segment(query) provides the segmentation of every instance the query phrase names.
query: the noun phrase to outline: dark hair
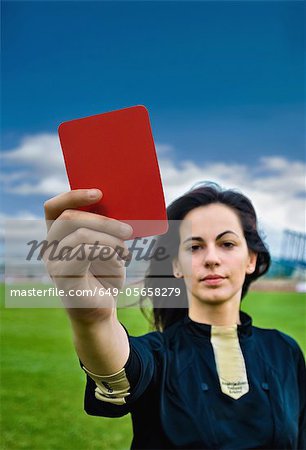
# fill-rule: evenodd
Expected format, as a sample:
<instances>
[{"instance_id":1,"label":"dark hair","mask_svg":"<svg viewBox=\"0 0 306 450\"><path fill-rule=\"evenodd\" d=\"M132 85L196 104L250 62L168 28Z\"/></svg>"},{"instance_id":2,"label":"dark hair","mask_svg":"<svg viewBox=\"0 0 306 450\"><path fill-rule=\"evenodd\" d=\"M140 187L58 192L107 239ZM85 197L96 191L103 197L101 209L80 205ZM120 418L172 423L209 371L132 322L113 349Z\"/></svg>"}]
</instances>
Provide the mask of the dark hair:
<instances>
[{"instance_id":1,"label":"dark hair","mask_svg":"<svg viewBox=\"0 0 306 450\"><path fill-rule=\"evenodd\" d=\"M151 320L151 324L158 330L163 330L188 314L188 305L187 294L184 280L175 278L173 274L172 261L176 256L180 242L179 231L179 221L183 220L187 213L195 208L215 203L221 203L233 209L237 214L243 229L248 248L257 254L256 270L251 274L247 274L243 285L241 299L245 297L251 283L268 271L270 264L270 254L259 234L257 227L257 219L255 210L250 200L241 193L235 190L224 190L219 185L209 182L192 189L171 203L167 209L167 215L169 222L169 229L166 234L159 236L156 240L149 266L145 279L145 288L153 288L153 293L158 288L180 288L181 295L175 298L175 307L166 307L167 297L152 295L150 299L153 305L153 317L149 318L143 306L145 296L140 299L141 308L144 315ZM154 258L154 250L158 248L164 248L169 257L163 261Z\"/></svg>"}]
</instances>

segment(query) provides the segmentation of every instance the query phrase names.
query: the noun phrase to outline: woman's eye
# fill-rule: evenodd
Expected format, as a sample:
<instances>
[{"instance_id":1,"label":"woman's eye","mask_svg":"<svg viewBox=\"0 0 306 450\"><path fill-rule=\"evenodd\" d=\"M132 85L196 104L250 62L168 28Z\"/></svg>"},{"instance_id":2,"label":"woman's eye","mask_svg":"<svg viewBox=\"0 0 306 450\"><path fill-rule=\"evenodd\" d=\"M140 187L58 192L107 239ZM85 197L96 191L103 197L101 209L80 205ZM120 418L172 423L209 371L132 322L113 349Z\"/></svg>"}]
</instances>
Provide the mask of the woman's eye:
<instances>
[{"instance_id":1,"label":"woman's eye","mask_svg":"<svg viewBox=\"0 0 306 450\"><path fill-rule=\"evenodd\" d=\"M226 248L231 248L235 246L235 244L231 242L225 242L221 245L224 246Z\"/></svg>"},{"instance_id":2,"label":"woman's eye","mask_svg":"<svg viewBox=\"0 0 306 450\"><path fill-rule=\"evenodd\" d=\"M194 252L198 250L199 248L200 250L200 246L198 245L192 245L190 248L191 251Z\"/></svg>"}]
</instances>

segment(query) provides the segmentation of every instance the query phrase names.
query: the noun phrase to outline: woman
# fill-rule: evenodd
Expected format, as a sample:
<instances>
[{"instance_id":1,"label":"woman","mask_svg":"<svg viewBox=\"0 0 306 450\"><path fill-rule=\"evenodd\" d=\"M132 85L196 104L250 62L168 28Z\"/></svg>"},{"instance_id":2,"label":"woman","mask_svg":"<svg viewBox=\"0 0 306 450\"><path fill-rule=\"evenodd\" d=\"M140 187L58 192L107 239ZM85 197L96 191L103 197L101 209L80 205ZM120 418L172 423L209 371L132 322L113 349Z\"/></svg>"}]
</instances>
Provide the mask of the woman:
<instances>
[{"instance_id":1,"label":"woman","mask_svg":"<svg viewBox=\"0 0 306 450\"><path fill-rule=\"evenodd\" d=\"M140 337L132 337L118 321L113 297L95 298L85 308L76 308L64 298L72 325L76 350L87 376L85 399L85 409L88 414L100 416L118 417L131 412L134 435L132 449L304 449L306 444L305 431L305 364L301 350L292 338L276 330L265 330L253 326L251 317L240 311L241 300L246 294L250 283L269 270L270 256L258 233L255 211L250 201L240 193L230 190L224 191L215 185L205 185L188 192L170 205L168 212L170 227L168 234L159 237L155 247L164 247L170 257L161 262L152 257L145 285L155 295L157 287L181 287L180 297L152 295L154 320L157 330ZM128 253L123 241L130 236L131 230L116 221L72 209L100 200L101 192L96 192L96 198L89 199L86 189L65 194L48 201L45 206L47 220L55 221L49 229L48 239L58 238L62 247L68 244L76 249L81 243L87 247L94 242L113 248L119 244L124 248L123 259ZM117 258L94 265L86 260L68 263L47 261L48 270L53 276L56 263L56 283L61 287L81 286L92 289L96 286L122 286L124 278L124 266ZM109 276L105 283L101 277L101 263L104 274ZM63 227L60 219L68 219L68 226ZM80 277L77 282L70 276L72 272ZM85 228L86 220L92 218L90 226ZM85 298L77 301L89 302Z\"/></svg>"}]
</instances>

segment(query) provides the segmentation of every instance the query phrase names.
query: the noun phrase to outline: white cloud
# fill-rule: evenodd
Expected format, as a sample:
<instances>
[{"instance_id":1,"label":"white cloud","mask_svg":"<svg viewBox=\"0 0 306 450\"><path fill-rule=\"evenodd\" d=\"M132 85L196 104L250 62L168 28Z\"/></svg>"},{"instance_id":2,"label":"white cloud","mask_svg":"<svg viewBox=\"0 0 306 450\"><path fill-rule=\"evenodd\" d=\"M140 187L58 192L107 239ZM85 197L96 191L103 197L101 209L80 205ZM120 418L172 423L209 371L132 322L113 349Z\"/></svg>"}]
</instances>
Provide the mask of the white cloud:
<instances>
[{"instance_id":1,"label":"white cloud","mask_svg":"<svg viewBox=\"0 0 306 450\"><path fill-rule=\"evenodd\" d=\"M2 157L6 168L6 172L2 174L2 180L5 192L26 196L27 195L38 195L53 196L70 189L65 169L64 160L57 135L43 133L33 136L25 137L17 148L2 153Z\"/></svg>"},{"instance_id":2,"label":"white cloud","mask_svg":"<svg viewBox=\"0 0 306 450\"><path fill-rule=\"evenodd\" d=\"M207 180L213 181L226 188L233 188L238 189L247 195L252 201L257 211L261 227L266 230L271 249L275 251L280 248L282 230L286 228L305 232L305 164L299 161L292 161L282 157L265 157L254 161L252 167L245 164L215 163L208 162L200 165L189 159L179 162L175 162L175 149L169 144L156 144L167 204L188 190L197 182ZM62 154L57 136L52 134L41 134L25 138L18 147L3 154L5 163L11 170L3 175L4 189L8 192L20 195L31 195L40 194L51 197L69 189Z\"/></svg>"},{"instance_id":3,"label":"white cloud","mask_svg":"<svg viewBox=\"0 0 306 450\"><path fill-rule=\"evenodd\" d=\"M23 138L19 146L9 151L3 152L3 159L9 163L22 164L32 167L38 167L40 171L45 171L49 173L52 170L61 170L63 166L63 158L58 137L56 135L44 133L32 136L28 136Z\"/></svg>"},{"instance_id":4,"label":"white cloud","mask_svg":"<svg viewBox=\"0 0 306 450\"><path fill-rule=\"evenodd\" d=\"M281 157L263 157L261 158L262 168L265 169L269 169L271 170L280 172L287 171L288 166L287 161L285 158ZM292 161L291 165L297 169L301 168L300 167L300 164Z\"/></svg>"},{"instance_id":5,"label":"white cloud","mask_svg":"<svg viewBox=\"0 0 306 450\"><path fill-rule=\"evenodd\" d=\"M55 177L48 177L44 179L37 182L37 184L24 183L17 185L19 186L11 187L7 190L11 193L22 195L33 195L37 194L52 195L56 195L64 191L70 190L68 182L62 179Z\"/></svg>"},{"instance_id":6,"label":"white cloud","mask_svg":"<svg viewBox=\"0 0 306 450\"><path fill-rule=\"evenodd\" d=\"M12 215L10 214L0 213L0 221L8 221L16 219L19 220L19 219L24 220L37 220L42 218L38 216L29 211L25 210L21 210L16 213L17 214Z\"/></svg>"},{"instance_id":7,"label":"white cloud","mask_svg":"<svg viewBox=\"0 0 306 450\"><path fill-rule=\"evenodd\" d=\"M24 179L26 177L30 177L31 174L30 171L17 171L19 172L7 173L1 173L1 180L3 184L9 184L14 182L20 180Z\"/></svg>"},{"instance_id":8,"label":"white cloud","mask_svg":"<svg viewBox=\"0 0 306 450\"><path fill-rule=\"evenodd\" d=\"M175 149L174 148L173 146L166 144L156 144L156 151L158 155L163 155L173 153Z\"/></svg>"}]
</instances>

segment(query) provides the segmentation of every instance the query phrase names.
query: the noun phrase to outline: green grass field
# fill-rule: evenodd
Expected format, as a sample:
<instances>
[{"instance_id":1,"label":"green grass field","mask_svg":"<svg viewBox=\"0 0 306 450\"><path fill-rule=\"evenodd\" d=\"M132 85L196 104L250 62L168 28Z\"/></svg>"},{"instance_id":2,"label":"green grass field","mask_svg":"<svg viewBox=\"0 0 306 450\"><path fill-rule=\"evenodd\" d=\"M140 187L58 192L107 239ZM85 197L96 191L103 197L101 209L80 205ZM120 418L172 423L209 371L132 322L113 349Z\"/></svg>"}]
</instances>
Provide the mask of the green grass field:
<instances>
[{"instance_id":1,"label":"green grass field","mask_svg":"<svg viewBox=\"0 0 306 450\"><path fill-rule=\"evenodd\" d=\"M131 423L129 415L119 419L98 418L87 416L83 410L83 399L85 375L79 367L72 343L68 320L63 309L6 309L2 307L1 316L1 450L30 449L35 450L121 450L129 448L131 440ZM306 350L305 327L305 295L294 293L259 293L251 292L241 308L252 315L254 325L266 328L276 328L290 335L297 340L304 351ZM148 325L138 309L124 309L119 312L120 319L134 336L148 332ZM3 300L4 288L1 286L1 296Z\"/></svg>"}]
</instances>

